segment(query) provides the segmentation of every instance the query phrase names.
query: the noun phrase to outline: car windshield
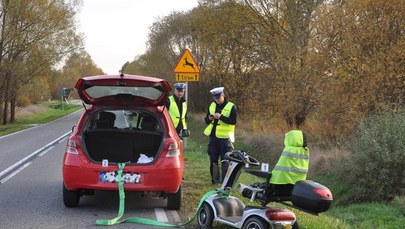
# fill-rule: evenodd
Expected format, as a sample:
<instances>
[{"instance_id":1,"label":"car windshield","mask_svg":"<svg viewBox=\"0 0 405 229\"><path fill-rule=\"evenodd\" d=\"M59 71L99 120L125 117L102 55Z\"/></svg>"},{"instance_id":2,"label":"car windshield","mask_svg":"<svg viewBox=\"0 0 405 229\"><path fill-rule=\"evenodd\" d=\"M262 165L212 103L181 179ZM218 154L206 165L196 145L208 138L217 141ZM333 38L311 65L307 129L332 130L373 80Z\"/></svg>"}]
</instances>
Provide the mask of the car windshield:
<instances>
[{"instance_id":1,"label":"car windshield","mask_svg":"<svg viewBox=\"0 0 405 229\"><path fill-rule=\"evenodd\" d=\"M127 86L102 86L96 85L98 86L93 86L88 88L85 90L88 94L90 96L93 98L98 98L120 94L129 94L134 96L143 97L148 99L155 100L159 98L162 94L162 90L158 90L161 88L147 87L139 87L133 86L135 87Z\"/></svg>"}]
</instances>

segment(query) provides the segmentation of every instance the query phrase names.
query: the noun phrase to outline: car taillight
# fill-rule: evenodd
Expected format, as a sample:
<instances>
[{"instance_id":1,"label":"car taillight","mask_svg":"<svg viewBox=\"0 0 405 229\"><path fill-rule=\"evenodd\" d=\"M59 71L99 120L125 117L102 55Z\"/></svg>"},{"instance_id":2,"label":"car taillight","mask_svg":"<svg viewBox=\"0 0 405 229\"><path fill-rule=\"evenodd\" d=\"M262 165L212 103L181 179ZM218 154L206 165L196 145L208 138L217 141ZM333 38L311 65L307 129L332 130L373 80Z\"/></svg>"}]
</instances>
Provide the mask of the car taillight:
<instances>
[{"instance_id":1,"label":"car taillight","mask_svg":"<svg viewBox=\"0 0 405 229\"><path fill-rule=\"evenodd\" d=\"M296 219L295 214L292 212L286 209L283 209L273 208L266 211L266 216L269 220L276 221L292 221Z\"/></svg>"},{"instance_id":2,"label":"car taillight","mask_svg":"<svg viewBox=\"0 0 405 229\"><path fill-rule=\"evenodd\" d=\"M314 189L313 191L319 195L325 198L325 199L332 200L333 196L332 198L332 194L329 189Z\"/></svg>"},{"instance_id":3,"label":"car taillight","mask_svg":"<svg viewBox=\"0 0 405 229\"><path fill-rule=\"evenodd\" d=\"M77 145L76 142L70 139L69 139L67 143L66 152L72 154L79 154L77 149Z\"/></svg>"},{"instance_id":4,"label":"car taillight","mask_svg":"<svg viewBox=\"0 0 405 229\"><path fill-rule=\"evenodd\" d=\"M175 157L180 155L180 150L177 143L178 142L174 142L174 141L167 144L168 146L166 157Z\"/></svg>"}]
</instances>

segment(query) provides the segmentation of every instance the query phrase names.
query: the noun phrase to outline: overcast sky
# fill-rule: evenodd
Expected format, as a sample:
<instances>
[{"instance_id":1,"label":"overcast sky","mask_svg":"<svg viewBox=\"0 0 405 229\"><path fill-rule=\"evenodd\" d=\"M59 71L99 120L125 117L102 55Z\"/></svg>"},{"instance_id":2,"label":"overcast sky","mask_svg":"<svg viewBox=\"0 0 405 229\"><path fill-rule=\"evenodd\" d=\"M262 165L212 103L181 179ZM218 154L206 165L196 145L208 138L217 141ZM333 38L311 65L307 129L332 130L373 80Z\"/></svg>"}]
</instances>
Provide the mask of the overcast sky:
<instances>
[{"instance_id":1,"label":"overcast sky","mask_svg":"<svg viewBox=\"0 0 405 229\"><path fill-rule=\"evenodd\" d=\"M135 56L143 54L146 48L146 43L149 31L149 27L160 17L164 17L175 11L187 11L197 6L198 4L197 0L85 0L79 16L80 31L85 35L85 44L86 50L91 56L96 65L102 69L106 74L118 74L120 69L125 62L134 60Z\"/></svg>"}]
</instances>

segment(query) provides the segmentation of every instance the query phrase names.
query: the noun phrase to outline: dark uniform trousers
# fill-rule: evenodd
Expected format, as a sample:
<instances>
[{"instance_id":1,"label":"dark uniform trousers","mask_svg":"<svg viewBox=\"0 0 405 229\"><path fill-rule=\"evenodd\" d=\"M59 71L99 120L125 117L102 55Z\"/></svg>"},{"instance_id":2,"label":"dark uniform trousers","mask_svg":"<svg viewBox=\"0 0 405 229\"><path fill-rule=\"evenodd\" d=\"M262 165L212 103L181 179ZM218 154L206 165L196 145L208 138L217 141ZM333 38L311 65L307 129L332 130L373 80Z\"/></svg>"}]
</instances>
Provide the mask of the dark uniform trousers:
<instances>
[{"instance_id":1,"label":"dark uniform trousers","mask_svg":"<svg viewBox=\"0 0 405 229\"><path fill-rule=\"evenodd\" d=\"M226 174L228 167L228 161L226 161L224 157L226 153L231 151L232 149L231 145L230 144L229 139L224 139L218 138L215 136L210 136L209 141L208 148L208 152L210 159L210 172L212 180L212 183L220 183L224 178ZM220 181L219 169L218 160L221 159L221 171L222 175Z\"/></svg>"}]
</instances>

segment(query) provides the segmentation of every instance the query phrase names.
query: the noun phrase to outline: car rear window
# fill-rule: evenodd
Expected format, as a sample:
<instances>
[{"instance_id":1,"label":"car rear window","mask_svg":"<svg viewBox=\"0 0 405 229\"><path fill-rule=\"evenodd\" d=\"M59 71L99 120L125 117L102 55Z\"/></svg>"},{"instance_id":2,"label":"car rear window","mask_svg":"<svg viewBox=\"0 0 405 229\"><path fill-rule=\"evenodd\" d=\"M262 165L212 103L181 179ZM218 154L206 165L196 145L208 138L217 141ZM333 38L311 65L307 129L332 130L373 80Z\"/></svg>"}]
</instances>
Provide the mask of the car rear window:
<instances>
[{"instance_id":1,"label":"car rear window","mask_svg":"<svg viewBox=\"0 0 405 229\"><path fill-rule=\"evenodd\" d=\"M122 110L103 110L94 115L89 121L86 128L87 130L100 129L109 129L124 130L122 129L138 130L161 131L162 128L159 121L157 117L151 113L144 110L129 110L126 109Z\"/></svg>"},{"instance_id":2,"label":"car rear window","mask_svg":"<svg viewBox=\"0 0 405 229\"><path fill-rule=\"evenodd\" d=\"M107 96L111 96L121 94L127 94L135 96L142 97L152 100L156 100L157 99L161 96L163 92L161 88L150 87L122 86L100 86L96 85L98 86L92 86L88 88L85 90L89 96L93 97L94 98L99 98Z\"/></svg>"}]
</instances>

